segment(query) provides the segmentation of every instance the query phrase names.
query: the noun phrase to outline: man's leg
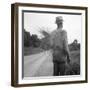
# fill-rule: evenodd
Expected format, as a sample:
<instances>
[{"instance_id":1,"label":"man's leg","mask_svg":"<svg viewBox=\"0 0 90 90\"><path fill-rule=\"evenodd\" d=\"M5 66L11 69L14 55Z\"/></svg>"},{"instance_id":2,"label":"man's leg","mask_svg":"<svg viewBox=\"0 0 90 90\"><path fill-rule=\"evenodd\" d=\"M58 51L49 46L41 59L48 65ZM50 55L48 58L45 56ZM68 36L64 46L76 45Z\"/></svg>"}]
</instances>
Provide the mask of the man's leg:
<instances>
[{"instance_id":1,"label":"man's leg","mask_svg":"<svg viewBox=\"0 0 90 90\"><path fill-rule=\"evenodd\" d=\"M53 65L54 69L53 75L55 76L59 76L59 64L55 62L54 63L54 67Z\"/></svg>"},{"instance_id":2,"label":"man's leg","mask_svg":"<svg viewBox=\"0 0 90 90\"><path fill-rule=\"evenodd\" d=\"M61 76L65 75L65 63L60 63L59 65L59 69L60 75L63 75Z\"/></svg>"}]
</instances>

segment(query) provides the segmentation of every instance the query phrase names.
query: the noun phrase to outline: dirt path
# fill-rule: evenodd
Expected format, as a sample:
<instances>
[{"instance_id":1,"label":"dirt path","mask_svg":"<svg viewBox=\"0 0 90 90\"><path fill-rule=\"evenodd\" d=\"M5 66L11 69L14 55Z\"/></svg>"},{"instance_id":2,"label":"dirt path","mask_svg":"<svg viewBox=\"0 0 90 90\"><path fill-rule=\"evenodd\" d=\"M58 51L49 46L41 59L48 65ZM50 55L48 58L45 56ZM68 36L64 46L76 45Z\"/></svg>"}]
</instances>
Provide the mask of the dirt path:
<instances>
[{"instance_id":1,"label":"dirt path","mask_svg":"<svg viewBox=\"0 0 90 90\"><path fill-rule=\"evenodd\" d=\"M44 76L52 76L53 74L53 66L52 59L52 55L50 50L46 51L41 53L28 56L24 56L24 76L27 77L31 77Z\"/></svg>"}]
</instances>

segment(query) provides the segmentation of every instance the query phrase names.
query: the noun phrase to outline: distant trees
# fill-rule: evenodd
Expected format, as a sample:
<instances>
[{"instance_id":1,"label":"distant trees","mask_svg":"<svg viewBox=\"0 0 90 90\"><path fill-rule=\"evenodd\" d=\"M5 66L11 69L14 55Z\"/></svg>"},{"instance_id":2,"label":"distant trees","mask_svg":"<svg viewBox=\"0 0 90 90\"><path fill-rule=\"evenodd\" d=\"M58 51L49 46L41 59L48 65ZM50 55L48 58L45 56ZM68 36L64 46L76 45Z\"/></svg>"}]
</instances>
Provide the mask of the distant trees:
<instances>
[{"instance_id":1,"label":"distant trees","mask_svg":"<svg viewBox=\"0 0 90 90\"><path fill-rule=\"evenodd\" d=\"M38 37L36 34L32 34L31 36L30 32L27 32L24 28L24 46L27 47L39 47L46 50L49 49L49 38L46 36L44 38L40 39ZM76 38L70 45L69 43L69 47L70 51L76 50L80 50L80 42L79 44ZM45 36L46 34L44 31Z\"/></svg>"},{"instance_id":2,"label":"distant trees","mask_svg":"<svg viewBox=\"0 0 90 90\"><path fill-rule=\"evenodd\" d=\"M31 39L31 46L35 47L39 47L40 45L40 40L36 34L32 34Z\"/></svg>"},{"instance_id":3,"label":"distant trees","mask_svg":"<svg viewBox=\"0 0 90 90\"><path fill-rule=\"evenodd\" d=\"M41 39L41 42L40 47L45 50L51 49L49 48L50 44L49 39L48 37L45 37Z\"/></svg>"},{"instance_id":4,"label":"distant trees","mask_svg":"<svg viewBox=\"0 0 90 90\"><path fill-rule=\"evenodd\" d=\"M30 41L31 37L30 39L31 36L29 32L27 32L24 28L24 46L29 47L30 45L31 39Z\"/></svg>"},{"instance_id":5,"label":"distant trees","mask_svg":"<svg viewBox=\"0 0 90 90\"><path fill-rule=\"evenodd\" d=\"M35 47L39 47L40 45L40 40L36 34L32 34L32 35L24 29L24 46L27 47L32 47L30 46Z\"/></svg>"}]
</instances>

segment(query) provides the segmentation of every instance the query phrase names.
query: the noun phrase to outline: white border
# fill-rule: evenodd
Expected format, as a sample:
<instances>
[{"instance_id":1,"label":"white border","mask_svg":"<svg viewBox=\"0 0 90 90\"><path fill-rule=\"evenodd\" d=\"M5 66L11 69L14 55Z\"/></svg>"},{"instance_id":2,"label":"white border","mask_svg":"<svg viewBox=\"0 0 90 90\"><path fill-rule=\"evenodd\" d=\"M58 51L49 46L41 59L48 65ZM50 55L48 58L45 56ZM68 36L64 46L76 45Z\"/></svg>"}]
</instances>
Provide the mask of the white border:
<instances>
[{"instance_id":1,"label":"white border","mask_svg":"<svg viewBox=\"0 0 90 90\"><path fill-rule=\"evenodd\" d=\"M19 6L18 9L19 9L18 12L18 18L19 16L18 23L19 21L18 25L19 27L18 28L19 38L18 42L19 40L18 45L19 48L18 59L19 66L18 71L18 83L21 84L40 83L55 82L63 82L67 81L65 82L70 81L76 81L85 80L85 11L84 10L80 10L66 9L61 9L47 8L42 8L36 7L38 8L34 7L27 7ZM81 49L82 47L81 52L81 75L68 76L64 76L60 77L62 76L54 77L56 76L52 77L54 76L41 78L38 77L34 78L36 77L30 78L26 78L22 79L22 10L35 10L44 11L48 11L61 12L59 11L64 12L71 12L78 13L82 13L82 40Z\"/></svg>"}]
</instances>

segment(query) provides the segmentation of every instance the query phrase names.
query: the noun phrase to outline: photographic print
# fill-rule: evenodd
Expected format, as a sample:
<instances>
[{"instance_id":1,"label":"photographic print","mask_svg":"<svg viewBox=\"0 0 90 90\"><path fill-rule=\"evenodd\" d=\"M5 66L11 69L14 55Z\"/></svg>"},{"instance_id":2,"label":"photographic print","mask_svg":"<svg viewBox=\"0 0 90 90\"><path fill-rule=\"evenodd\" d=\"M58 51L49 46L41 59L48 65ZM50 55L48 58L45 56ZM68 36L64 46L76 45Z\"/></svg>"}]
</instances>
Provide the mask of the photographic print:
<instances>
[{"instance_id":1,"label":"photographic print","mask_svg":"<svg viewBox=\"0 0 90 90\"><path fill-rule=\"evenodd\" d=\"M14 21L15 25L15 29L12 25L12 30L14 29L15 32L12 31L12 37L14 34L14 38L15 42L13 42L12 47L13 47L15 43L15 49L11 51L13 52L14 51L13 55L15 56L13 61L12 62L12 86L25 86L32 85L30 86L37 85L50 85L68 83L78 83L87 82L87 8L85 7L77 7L48 5L29 4L25 4L17 3L12 5L12 10L14 10L14 15L12 12L12 22ZM16 19L15 20L13 18L15 15Z\"/></svg>"}]
</instances>

